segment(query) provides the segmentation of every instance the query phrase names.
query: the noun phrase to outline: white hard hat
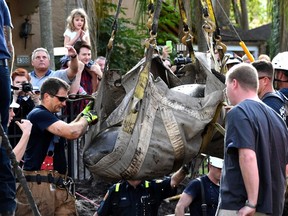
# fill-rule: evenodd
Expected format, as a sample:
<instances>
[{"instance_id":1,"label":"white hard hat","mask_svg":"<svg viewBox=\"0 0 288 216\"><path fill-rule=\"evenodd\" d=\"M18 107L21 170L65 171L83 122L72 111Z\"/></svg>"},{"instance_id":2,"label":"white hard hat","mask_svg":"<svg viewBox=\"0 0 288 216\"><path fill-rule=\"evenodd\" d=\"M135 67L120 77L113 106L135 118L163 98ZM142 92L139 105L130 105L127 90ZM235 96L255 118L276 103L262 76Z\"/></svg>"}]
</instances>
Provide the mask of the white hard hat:
<instances>
[{"instance_id":1,"label":"white hard hat","mask_svg":"<svg viewBox=\"0 0 288 216\"><path fill-rule=\"evenodd\" d=\"M222 169L223 165L223 159L222 159L215 157L210 156L209 159L210 164L215 167L218 168Z\"/></svg>"},{"instance_id":2,"label":"white hard hat","mask_svg":"<svg viewBox=\"0 0 288 216\"><path fill-rule=\"evenodd\" d=\"M287 70L288 72L288 51L284 52L282 52L277 54L273 59L272 62L274 69L285 70Z\"/></svg>"},{"instance_id":3,"label":"white hard hat","mask_svg":"<svg viewBox=\"0 0 288 216\"><path fill-rule=\"evenodd\" d=\"M227 65L230 64L238 64L242 62L242 59L240 57L236 56L232 55L234 54L228 53L225 55L229 57L229 58L226 63Z\"/></svg>"}]
</instances>

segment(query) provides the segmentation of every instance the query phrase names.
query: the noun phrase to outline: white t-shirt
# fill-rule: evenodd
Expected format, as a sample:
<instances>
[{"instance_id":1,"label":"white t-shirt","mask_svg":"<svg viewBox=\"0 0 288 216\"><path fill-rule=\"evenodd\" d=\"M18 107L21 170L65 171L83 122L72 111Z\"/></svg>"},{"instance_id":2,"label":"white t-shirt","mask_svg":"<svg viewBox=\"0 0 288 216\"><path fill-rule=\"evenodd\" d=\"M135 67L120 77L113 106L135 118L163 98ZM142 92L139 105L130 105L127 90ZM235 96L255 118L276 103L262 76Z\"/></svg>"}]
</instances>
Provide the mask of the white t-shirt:
<instances>
[{"instance_id":1,"label":"white t-shirt","mask_svg":"<svg viewBox=\"0 0 288 216\"><path fill-rule=\"evenodd\" d=\"M67 36L71 39L70 40L74 39L76 37L77 33L76 31L71 31L70 29L66 29L63 35L64 37ZM85 36L83 37L88 37L89 39L89 32L87 31L85 31ZM80 41L80 39L76 40L79 41Z\"/></svg>"}]
</instances>

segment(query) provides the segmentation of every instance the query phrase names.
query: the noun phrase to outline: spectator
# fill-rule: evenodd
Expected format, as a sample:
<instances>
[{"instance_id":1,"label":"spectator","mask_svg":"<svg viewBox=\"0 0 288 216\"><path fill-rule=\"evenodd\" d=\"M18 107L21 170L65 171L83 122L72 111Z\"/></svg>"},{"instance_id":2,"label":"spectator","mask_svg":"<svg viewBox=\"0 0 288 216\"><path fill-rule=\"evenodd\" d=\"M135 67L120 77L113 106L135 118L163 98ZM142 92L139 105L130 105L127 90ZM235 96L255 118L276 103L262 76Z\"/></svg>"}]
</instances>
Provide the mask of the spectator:
<instances>
[{"instance_id":1,"label":"spectator","mask_svg":"<svg viewBox=\"0 0 288 216\"><path fill-rule=\"evenodd\" d=\"M229 53L227 54L229 58L228 59L226 63L227 70L228 70L235 65L243 62L241 58L239 56Z\"/></svg>"},{"instance_id":2,"label":"spectator","mask_svg":"<svg viewBox=\"0 0 288 216\"><path fill-rule=\"evenodd\" d=\"M242 61L245 63L251 63L251 62L247 55L245 53L242 57Z\"/></svg>"},{"instance_id":3,"label":"spectator","mask_svg":"<svg viewBox=\"0 0 288 216\"><path fill-rule=\"evenodd\" d=\"M66 69L62 70L53 71L49 69L50 63L50 56L48 52L45 48L38 48L33 51L31 59L32 59L32 65L34 68L34 72L33 70L30 74L31 80L31 84L35 87L40 89L42 85L43 82L50 77L57 77L62 79L71 85L73 80L75 77L78 71L78 59L76 51L72 46L67 46L68 52L68 54L71 58L71 62L70 66ZM71 91L74 90L72 84L71 89Z\"/></svg>"},{"instance_id":4,"label":"spectator","mask_svg":"<svg viewBox=\"0 0 288 216\"><path fill-rule=\"evenodd\" d=\"M281 92L275 90L273 86L273 83L274 71L272 63L267 61L256 61L251 64L256 68L256 69L258 73L259 84L258 95L261 100L266 104L277 112L283 119L286 122L285 97Z\"/></svg>"},{"instance_id":5,"label":"spectator","mask_svg":"<svg viewBox=\"0 0 288 216\"><path fill-rule=\"evenodd\" d=\"M218 158L214 157L210 157L208 161L208 167L209 171L208 174L196 179L192 180L189 184L184 190L176 206L175 212L175 216L184 216L185 210L189 205L189 211L191 216L200 216L204 215L211 216L215 216L216 211L217 209L219 193L219 186L221 174L223 163L223 159ZM204 209L203 204L207 207Z\"/></svg>"},{"instance_id":6,"label":"spectator","mask_svg":"<svg viewBox=\"0 0 288 216\"><path fill-rule=\"evenodd\" d=\"M259 85L257 71L251 64L241 63L231 68L226 75L227 95L229 100L234 107L227 113L225 125L226 131L224 151L224 163L221 178L219 204L216 216L239 215L281 215L283 210L284 202L284 194L286 187L286 167L288 159L288 132L285 124L279 115L266 105L259 99L257 94Z\"/></svg>"},{"instance_id":7,"label":"spectator","mask_svg":"<svg viewBox=\"0 0 288 216\"><path fill-rule=\"evenodd\" d=\"M73 46L78 41L83 41L87 44L90 45L89 31L88 28L88 18L86 13L82 8L78 8L73 10L72 10L66 21L67 21L67 25L66 29L64 33L64 46L68 45Z\"/></svg>"},{"instance_id":8,"label":"spectator","mask_svg":"<svg viewBox=\"0 0 288 216\"><path fill-rule=\"evenodd\" d=\"M90 111L93 104L88 105L77 118L72 122L68 124L58 118L56 113L65 105L69 88L69 85L61 79L52 77L47 79L43 84L40 91L41 101L41 105L36 107L29 113L28 118L33 125L30 137L24 157L24 161L23 172L41 215L77 215L74 196L70 193L69 189L73 180L67 176L67 167L65 153L65 142L64 138L69 139L74 139L78 138L84 134L88 126L97 120L97 116ZM28 202L22 186L19 186L17 190L17 204L16 215L32 215L31 208L27 208Z\"/></svg>"},{"instance_id":9,"label":"spectator","mask_svg":"<svg viewBox=\"0 0 288 216\"><path fill-rule=\"evenodd\" d=\"M14 148L21 138L16 135L22 134L21 133L21 128L19 128L15 122L15 121L19 121L22 119L26 119L28 114L34 107L40 103L39 101L40 91L41 90L34 91L33 88L30 83L31 79L26 69L20 68L19 68L14 71L13 71L11 76L12 80L13 88L15 89L13 95L13 99L16 103L20 104L20 107L16 108L14 108L15 119L16 120L11 122L9 128L8 127L9 133L9 137L10 143Z\"/></svg>"},{"instance_id":10,"label":"spectator","mask_svg":"<svg viewBox=\"0 0 288 216\"><path fill-rule=\"evenodd\" d=\"M18 125L22 132L21 138L17 144L13 149L13 151L16 157L16 159L19 163L22 158L25 152L28 141L30 136L32 125L30 121L25 119L23 119L19 121L14 122ZM13 101L12 102L10 105L9 111L9 115L8 128L9 126L15 115L13 108L19 108L20 106L20 105Z\"/></svg>"},{"instance_id":11,"label":"spectator","mask_svg":"<svg viewBox=\"0 0 288 216\"><path fill-rule=\"evenodd\" d=\"M260 54L258 58L259 61L266 61L271 62L271 60L269 56L265 54Z\"/></svg>"},{"instance_id":12,"label":"spectator","mask_svg":"<svg viewBox=\"0 0 288 216\"><path fill-rule=\"evenodd\" d=\"M156 216L158 213L158 209L161 203L165 198L170 197L175 195L177 191L177 186L182 182L186 175L188 171L186 167L180 169L169 178L162 181L158 180L147 181L135 180L126 180L116 184L110 187L94 216L112 216L143 215L147 215Z\"/></svg>"},{"instance_id":13,"label":"spectator","mask_svg":"<svg viewBox=\"0 0 288 216\"><path fill-rule=\"evenodd\" d=\"M104 73L105 64L106 62L106 58L102 56L100 56L96 58L95 63L99 65L102 73Z\"/></svg>"},{"instance_id":14,"label":"spectator","mask_svg":"<svg viewBox=\"0 0 288 216\"><path fill-rule=\"evenodd\" d=\"M0 100L0 114L1 124L4 132L7 133L7 128L9 117L9 108L11 95L11 91L10 72L8 68L8 59L14 55L14 48L12 42L12 35L11 30L13 27L11 20L10 12L7 5L5 0L0 0L0 8L1 12L0 21L0 74L1 72L0 81L0 91L1 95ZM0 145L0 196L0 215L13 215L16 207L15 196L15 179L11 169L11 162L3 145Z\"/></svg>"}]
</instances>

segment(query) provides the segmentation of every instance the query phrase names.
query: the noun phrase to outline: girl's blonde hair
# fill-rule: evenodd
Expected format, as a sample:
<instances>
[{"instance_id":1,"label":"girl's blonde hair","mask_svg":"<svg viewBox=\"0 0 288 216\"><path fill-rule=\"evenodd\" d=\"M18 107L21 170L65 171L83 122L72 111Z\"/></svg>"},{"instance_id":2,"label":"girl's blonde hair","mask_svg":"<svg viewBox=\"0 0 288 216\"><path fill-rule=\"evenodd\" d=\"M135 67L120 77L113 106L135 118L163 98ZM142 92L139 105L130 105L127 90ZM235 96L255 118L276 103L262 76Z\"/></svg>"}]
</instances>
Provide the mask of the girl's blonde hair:
<instances>
[{"instance_id":1,"label":"girl's blonde hair","mask_svg":"<svg viewBox=\"0 0 288 216\"><path fill-rule=\"evenodd\" d=\"M75 31L75 27L73 23L73 18L74 20L75 16L81 16L79 17L84 18L84 22L83 29L81 29L85 31L88 30L88 17L85 11L81 8L77 8L77 9L72 10L66 21L67 21L67 28L71 30L71 31Z\"/></svg>"}]
</instances>

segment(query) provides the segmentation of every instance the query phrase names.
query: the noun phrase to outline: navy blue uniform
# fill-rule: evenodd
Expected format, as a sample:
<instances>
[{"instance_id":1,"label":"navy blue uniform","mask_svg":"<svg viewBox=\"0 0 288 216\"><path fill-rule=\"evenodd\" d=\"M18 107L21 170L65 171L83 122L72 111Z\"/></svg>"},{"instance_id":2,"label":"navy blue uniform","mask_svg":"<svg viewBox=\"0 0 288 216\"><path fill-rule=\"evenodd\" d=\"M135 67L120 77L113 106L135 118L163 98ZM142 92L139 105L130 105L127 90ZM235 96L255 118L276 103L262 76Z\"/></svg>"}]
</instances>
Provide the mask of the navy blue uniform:
<instances>
[{"instance_id":1,"label":"navy blue uniform","mask_svg":"<svg viewBox=\"0 0 288 216\"><path fill-rule=\"evenodd\" d=\"M171 179L169 178L163 180L143 181L135 188L126 181L123 182L119 185L116 184L110 187L101 204L97 212L99 216L149 216L157 216L159 207L163 199L176 195L177 189L171 187L170 183Z\"/></svg>"},{"instance_id":2,"label":"navy blue uniform","mask_svg":"<svg viewBox=\"0 0 288 216\"><path fill-rule=\"evenodd\" d=\"M204 190L205 199L205 203L207 206L207 216L214 216L216 212L218 204L219 190L219 186L215 184L209 179L207 175L204 176L200 178L203 184ZM193 200L191 204L189 205L190 215L197 216L202 216L202 206L201 208L202 203L201 182L197 179L193 179L184 190L184 194L185 193L191 196L192 196Z\"/></svg>"}]
</instances>

